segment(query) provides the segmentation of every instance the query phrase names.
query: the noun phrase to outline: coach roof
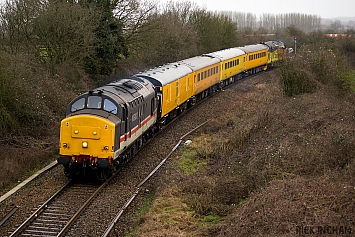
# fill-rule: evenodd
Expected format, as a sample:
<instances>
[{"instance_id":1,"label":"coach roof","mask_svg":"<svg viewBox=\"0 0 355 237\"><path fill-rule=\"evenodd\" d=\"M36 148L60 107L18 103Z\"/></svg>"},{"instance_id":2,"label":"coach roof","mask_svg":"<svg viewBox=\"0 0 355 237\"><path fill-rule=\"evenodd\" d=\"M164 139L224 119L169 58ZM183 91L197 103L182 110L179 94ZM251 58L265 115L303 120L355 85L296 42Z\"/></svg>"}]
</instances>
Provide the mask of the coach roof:
<instances>
[{"instance_id":1,"label":"coach roof","mask_svg":"<svg viewBox=\"0 0 355 237\"><path fill-rule=\"evenodd\" d=\"M205 55L201 55L203 56L198 56L183 60L182 60L177 63L185 65L189 67L194 71L196 71L207 67L216 64L220 63L221 60L217 58Z\"/></svg>"},{"instance_id":2,"label":"coach roof","mask_svg":"<svg viewBox=\"0 0 355 237\"><path fill-rule=\"evenodd\" d=\"M266 50L270 49L265 45L261 44L257 44L253 45L250 45L242 47L237 47L247 53L250 53L262 50Z\"/></svg>"},{"instance_id":3,"label":"coach roof","mask_svg":"<svg viewBox=\"0 0 355 237\"><path fill-rule=\"evenodd\" d=\"M171 63L151 69L148 70L141 73L136 74L135 76L145 78L152 82L155 86L163 86L168 84L191 73L193 73L192 72L191 68L190 68L185 65L181 64L174 62L176 63Z\"/></svg>"},{"instance_id":4,"label":"coach roof","mask_svg":"<svg viewBox=\"0 0 355 237\"><path fill-rule=\"evenodd\" d=\"M230 59L235 57L240 56L245 54L245 52L238 48L229 48L231 49L226 49L215 52L209 53L204 55L215 57L221 59L222 61Z\"/></svg>"}]
</instances>

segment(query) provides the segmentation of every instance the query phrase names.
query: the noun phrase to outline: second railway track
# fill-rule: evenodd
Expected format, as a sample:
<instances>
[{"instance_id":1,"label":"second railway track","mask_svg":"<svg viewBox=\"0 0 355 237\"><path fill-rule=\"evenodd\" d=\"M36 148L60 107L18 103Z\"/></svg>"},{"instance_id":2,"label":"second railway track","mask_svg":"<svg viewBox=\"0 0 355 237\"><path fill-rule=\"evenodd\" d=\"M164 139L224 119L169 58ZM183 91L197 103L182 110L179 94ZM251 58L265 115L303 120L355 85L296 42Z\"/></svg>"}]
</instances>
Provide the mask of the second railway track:
<instances>
[{"instance_id":1,"label":"second railway track","mask_svg":"<svg viewBox=\"0 0 355 237\"><path fill-rule=\"evenodd\" d=\"M96 183L92 184L76 182L71 181L65 185L36 210L32 214L28 219L24 222L13 232L8 237L19 236L63 236L72 223L95 197L107 184L111 180L107 180L106 182L100 185Z\"/></svg>"}]
</instances>

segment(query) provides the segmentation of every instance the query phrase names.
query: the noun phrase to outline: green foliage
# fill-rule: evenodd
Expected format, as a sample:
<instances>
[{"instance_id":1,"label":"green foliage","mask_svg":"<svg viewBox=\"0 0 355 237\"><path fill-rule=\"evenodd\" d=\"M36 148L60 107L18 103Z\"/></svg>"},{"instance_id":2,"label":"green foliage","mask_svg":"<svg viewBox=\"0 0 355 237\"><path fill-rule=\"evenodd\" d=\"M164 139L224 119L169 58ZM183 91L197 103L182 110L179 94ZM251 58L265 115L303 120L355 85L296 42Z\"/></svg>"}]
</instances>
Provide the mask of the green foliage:
<instances>
[{"instance_id":1,"label":"green foliage","mask_svg":"<svg viewBox=\"0 0 355 237\"><path fill-rule=\"evenodd\" d=\"M85 67L87 72L94 78L101 75L111 75L116 65L116 61L124 57L128 57L128 51L123 35L123 24L118 18L114 17L114 13L115 5L109 0L101 0L92 2L89 6L93 8L96 13L97 25L96 29L94 30L96 38L93 44L95 50L86 58Z\"/></svg>"},{"instance_id":2,"label":"green foliage","mask_svg":"<svg viewBox=\"0 0 355 237\"><path fill-rule=\"evenodd\" d=\"M299 94L312 92L319 86L330 84L334 85L341 90L352 88L352 74L350 61L346 56L346 54L342 53L339 46L340 41L335 42L325 39L318 34L311 34L310 38L306 39L313 43L304 46L298 50L296 57L290 57L282 62L279 68L283 89L286 96L291 96ZM321 39L318 41L315 39Z\"/></svg>"},{"instance_id":3,"label":"green foliage","mask_svg":"<svg viewBox=\"0 0 355 237\"><path fill-rule=\"evenodd\" d=\"M220 216L214 215L212 212L211 214L197 218L198 221L198 225L201 226L207 226L216 225L220 223L222 219Z\"/></svg>"},{"instance_id":4,"label":"green foliage","mask_svg":"<svg viewBox=\"0 0 355 237\"><path fill-rule=\"evenodd\" d=\"M355 70L354 70L347 72L341 75L341 80L344 82L345 86L349 88L353 91L355 91Z\"/></svg>"},{"instance_id":5,"label":"green foliage","mask_svg":"<svg viewBox=\"0 0 355 237\"><path fill-rule=\"evenodd\" d=\"M137 218L141 217L147 213L151 208L153 204L154 198L154 193L150 193L146 199L145 201L137 212L136 215Z\"/></svg>"},{"instance_id":6,"label":"green foliage","mask_svg":"<svg viewBox=\"0 0 355 237\"><path fill-rule=\"evenodd\" d=\"M286 96L292 96L304 93L308 93L313 92L316 88L316 84L312 79L310 74L297 64L295 64L295 61L291 59L292 60L287 60L282 63L279 70L281 74L281 84L283 87L284 92Z\"/></svg>"},{"instance_id":7,"label":"green foliage","mask_svg":"<svg viewBox=\"0 0 355 237\"><path fill-rule=\"evenodd\" d=\"M15 71L21 63L28 58L13 58L3 53L3 59L0 63L0 69L2 73L0 76L0 100L1 122L0 129L1 127L1 135L4 136L8 133L22 133L22 135L31 135L36 137L45 131L38 128L49 124L51 120L48 111L48 109L44 104L43 98L44 94L35 88L39 85L35 85L30 77L33 73L23 70L20 72Z\"/></svg>"},{"instance_id":8,"label":"green foliage","mask_svg":"<svg viewBox=\"0 0 355 237\"><path fill-rule=\"evenodd\" d=\"M197 150L195 149L190 149L186 148L188 149L184 149L182 156L178 163L179 167L182 169L185 174L195 174L200 168L206 164L206 162L199 157L198 155L197 157Z\"/></svg>"}]
</instances>

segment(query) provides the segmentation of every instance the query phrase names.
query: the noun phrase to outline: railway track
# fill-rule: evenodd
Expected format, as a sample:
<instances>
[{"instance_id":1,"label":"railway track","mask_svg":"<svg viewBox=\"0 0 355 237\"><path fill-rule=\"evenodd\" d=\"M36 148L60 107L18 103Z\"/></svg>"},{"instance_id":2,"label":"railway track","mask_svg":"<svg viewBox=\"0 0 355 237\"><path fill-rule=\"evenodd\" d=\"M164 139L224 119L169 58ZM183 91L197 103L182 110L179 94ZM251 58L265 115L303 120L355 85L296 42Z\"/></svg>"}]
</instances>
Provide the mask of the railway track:
<instances>
[{"instance_id":1,"label":"railway track","mask_svg":"<svg viewBox=\"0 0 355 237\"><path fill-rule=\"evenodd\" d=\"M63 236L68 229L75 220L90 203L111 180L109 179L100 185L96 183L94 184L82 183L70 181L67 183L36 210L32 213L30 217L23 222L16 230L9 235L9 237L22 236Z\"/></svg>"}]
</instances>

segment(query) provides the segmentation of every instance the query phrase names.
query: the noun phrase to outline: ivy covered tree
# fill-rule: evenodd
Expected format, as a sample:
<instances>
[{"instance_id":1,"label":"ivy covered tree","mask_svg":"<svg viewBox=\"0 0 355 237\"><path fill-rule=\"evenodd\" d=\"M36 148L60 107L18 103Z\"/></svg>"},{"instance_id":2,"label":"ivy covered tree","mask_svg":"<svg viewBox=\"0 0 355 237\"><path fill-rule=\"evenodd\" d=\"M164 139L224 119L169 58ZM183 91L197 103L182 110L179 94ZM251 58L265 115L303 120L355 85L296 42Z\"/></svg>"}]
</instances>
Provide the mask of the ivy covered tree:
<instances>
[{"instance_id":1,"label":"ivy covered tree","mask_svg":"<svg viewBox=\"0 0 355 237\"><path fill-rule=\"evenodd\" d=\"M117 60L124 58L128 56L128 51L123 34L124 25L119 19L114 16L114 11L116 7L116 2L112 2L109 0L95 0L90 2L84 2L90 7L94 8L95 12L97 12L97 27L94 31L96 38L93 44L94 49L93 53L86 58L85 63L85 69L92 77L97 79L101 76L110 75L114 70Z\"/></svg>"}]
</instances>

